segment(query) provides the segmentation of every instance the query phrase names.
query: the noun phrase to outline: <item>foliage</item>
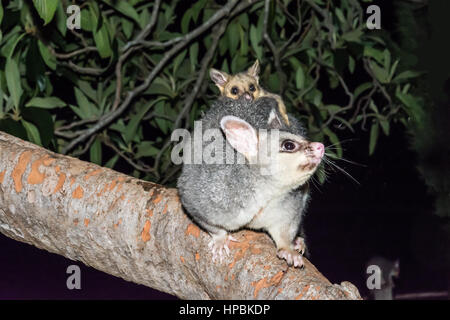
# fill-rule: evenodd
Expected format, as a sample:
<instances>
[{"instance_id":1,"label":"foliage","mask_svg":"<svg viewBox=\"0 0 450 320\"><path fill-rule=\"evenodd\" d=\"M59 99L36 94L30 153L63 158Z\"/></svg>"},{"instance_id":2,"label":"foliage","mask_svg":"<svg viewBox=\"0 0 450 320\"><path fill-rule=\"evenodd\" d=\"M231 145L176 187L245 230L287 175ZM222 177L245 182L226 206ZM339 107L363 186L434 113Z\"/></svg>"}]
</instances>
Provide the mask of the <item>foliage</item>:
<instances>
[{"instance_id":1,"label":"foliage","mask_svg":"<svg viewBox=\"0 0 450 320\"><path fill-rule=\"evenodd\" d=\"M407 124L409 118L420 123L422 115L411 110L421 110L420 100L411 94L409 81L419 75L411 69L398 70L399 61L376 30L370 30L365 26L368 15L362 7L371 1L344 0L338 1L320 0L238 1L200 0L196 2L123 0L77 1L81 9L81 30L69 30L66 25L68 1L40 0L27 1L12 0L0 6L0 129L58 152L71 154L111 168L118 168L137 177L165 183L173 182L179 169L170 160L170 135L175 128L191 128L194 122L219 94L206 75L211 66L232 73L243 71L259 58L262 66L261 83L269 90L282 94L289 111L299 117L307 127L312 139L332 144L334 148L327 151L333 157L342 157L340 138L343 133L361 128L370 132L367 151L373 154L379 134L389 135L391 124L397 120Z\"/></svg>"}]
</instances>

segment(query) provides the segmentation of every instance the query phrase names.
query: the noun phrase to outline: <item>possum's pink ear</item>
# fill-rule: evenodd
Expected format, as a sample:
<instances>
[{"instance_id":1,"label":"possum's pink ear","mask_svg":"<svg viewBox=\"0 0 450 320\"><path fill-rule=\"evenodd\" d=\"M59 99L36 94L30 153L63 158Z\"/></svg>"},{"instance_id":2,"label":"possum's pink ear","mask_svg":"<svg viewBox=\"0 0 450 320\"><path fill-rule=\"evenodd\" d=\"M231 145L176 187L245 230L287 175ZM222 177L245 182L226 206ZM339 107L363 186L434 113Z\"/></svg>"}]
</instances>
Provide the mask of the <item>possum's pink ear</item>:
<instances>
[{"instance_id":1,"label":"possum's pink ear","mask_svg":"<svg viewBox=\"0 0 450 320\"><path fill-rule=\"evenodd\" d=\"M259 62L257 59L252 66L247 70L247 74L255 78L259 78L260 67Z\"/></svg>"},{"instance_id":2,"label":"possum's pink ear","mask_svg":"<svg viewBox=\"0 0 450 320\"><path fill-rule=\"evenodd\" d=\"M250 161L256 157L258 152L258 139L256 131L250 124L243 120L237 117L233 116L226 116L221 119L220 125L226 136L227 140L234 149L245 156L246 159Z\"/></svg>"},{"instance_id":3,"label":"possum's pink ear","mask_svg":"<svg viewBox=\"0 0 450 320\"><path fill-rule=\"evenodd\" d=\"M210 71L210 76L213 81L220 89L224 87L228 81L229 79L229 75L226 73L222 71L217 70L213 68L211 68Z\"/></svg>"}]
</instances>

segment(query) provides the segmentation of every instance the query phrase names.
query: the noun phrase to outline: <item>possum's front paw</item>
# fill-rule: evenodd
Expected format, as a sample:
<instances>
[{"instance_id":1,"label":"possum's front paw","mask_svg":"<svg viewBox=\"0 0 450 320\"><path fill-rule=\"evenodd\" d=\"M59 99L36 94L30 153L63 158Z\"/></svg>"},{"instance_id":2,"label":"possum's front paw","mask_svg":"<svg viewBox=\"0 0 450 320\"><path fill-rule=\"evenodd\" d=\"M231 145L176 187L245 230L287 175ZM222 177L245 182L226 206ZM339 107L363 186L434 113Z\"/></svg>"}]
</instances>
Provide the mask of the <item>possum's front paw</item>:
<instances>
[{"instance_id":1,"label":"possum's front paw","mask_svg":"<svg viewBox=\"0 0 450 320\"><path fill-rule=\"evenodd\" d=\"M296 237L293 243L294 247L293 248L298 251L301 255L304 255L306 248L305 242L303 238L301 237Z\"/></svg>"},{"instance_id":2,"label":"possum's front paw","mask_svg":"<svg viewBox=\"0 0 450 320\"><path fill-rule=\"evenodd\" d=\"M212 234L212 239L207 246L211 249L212 253L212 259L214 263L219 257L219 261L222 262L223 258L229 254L230 250L228 246L229 242L231 241L238 242L238 240L233 237L225 232L224 233L216 234Z\"/></svg>"},{"instance_id":3,"label":"possum's front paw","mask_svg":"<svg viewBox=\"0 0 450 320\"><path fill-rule=\"evenodd\" d=\"M304 265L303 258L301 254L295 250L291 249L279 249L277 253L277 256L281 259L287 260L286 261L289 266L299 267L300 268Z\"/></svg>"}]
</instances>

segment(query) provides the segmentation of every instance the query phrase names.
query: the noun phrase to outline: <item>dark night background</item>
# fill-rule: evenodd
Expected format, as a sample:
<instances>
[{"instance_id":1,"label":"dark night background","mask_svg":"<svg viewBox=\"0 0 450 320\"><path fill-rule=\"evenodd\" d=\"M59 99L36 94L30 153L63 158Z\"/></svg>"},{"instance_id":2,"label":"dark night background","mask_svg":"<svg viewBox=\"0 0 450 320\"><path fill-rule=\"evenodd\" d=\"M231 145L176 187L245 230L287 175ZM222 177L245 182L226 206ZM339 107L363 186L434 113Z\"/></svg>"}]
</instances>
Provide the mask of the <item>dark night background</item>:
<instances>
[{"instance_id":1,"label":"dark night background","mask_svg":"<svg viewBox=\"0 0 450 320\"><path fill-rule=\"evenodd\" d=\"M359 185L340 172L332 173L325 184L312 189L312 200L305 219L305 229L311 262L333 283L349 281L356 285L363 296L367 294L365 290L364 265L370 257L377 254L391 259L400 258L400 277L397 282L396 293L403 293L448 290L447 270L435 268L420 252L415 252L413 244L419 232L424 239L424 247L428 243L426 239L432 238L433 226L438 224L438 217L433 214L433 200L416 168L416 154L408 148L410 140L402 124L392 125L390 137L380 136L374 155L368 156L367 148L368 132L360 130L342 140L350 139L343 144L345 158L361 165L348 164L342 161L337 162L358 181ZM62 257L10 239L0 234L0 299L175 299L171 296L106 274ZM82 274L82 290L67 290L66 285L66 268L73 264L80 266ZM429 43L420 58L422 67L433 70L433 64L442 61L432 58L436 50L449 50L436 43ZM382 16L382 27L388 29L393 27L391 1L377 1L381 8ZM448 39L448 24L441 29L443 39ZM436 17L444 22L447 18L443 17ZM443 40L442 45L449 42Z\"/></svg>"}]
</instances>

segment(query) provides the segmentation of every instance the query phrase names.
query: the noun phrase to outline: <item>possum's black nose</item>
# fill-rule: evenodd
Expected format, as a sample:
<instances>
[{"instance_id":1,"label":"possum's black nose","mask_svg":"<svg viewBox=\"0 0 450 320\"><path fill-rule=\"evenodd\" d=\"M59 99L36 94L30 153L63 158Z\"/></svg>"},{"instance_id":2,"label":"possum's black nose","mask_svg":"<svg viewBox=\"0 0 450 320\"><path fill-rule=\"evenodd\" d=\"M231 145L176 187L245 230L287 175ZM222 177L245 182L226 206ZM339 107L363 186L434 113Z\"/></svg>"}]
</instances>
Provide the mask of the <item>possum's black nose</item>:
<instances>
[{"instance_id":1,"label":"possum's black nose","mask_svg":"<svg viewBox=\"0 0 450 320\"><path fill-rule=\"evenodd\" d=\"M245 99L251 101L253 100L253 96L247 92L246 91L243 95Z\"/></svg>"}]
</instances>

